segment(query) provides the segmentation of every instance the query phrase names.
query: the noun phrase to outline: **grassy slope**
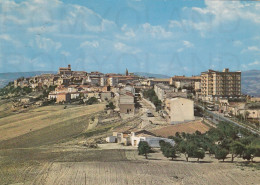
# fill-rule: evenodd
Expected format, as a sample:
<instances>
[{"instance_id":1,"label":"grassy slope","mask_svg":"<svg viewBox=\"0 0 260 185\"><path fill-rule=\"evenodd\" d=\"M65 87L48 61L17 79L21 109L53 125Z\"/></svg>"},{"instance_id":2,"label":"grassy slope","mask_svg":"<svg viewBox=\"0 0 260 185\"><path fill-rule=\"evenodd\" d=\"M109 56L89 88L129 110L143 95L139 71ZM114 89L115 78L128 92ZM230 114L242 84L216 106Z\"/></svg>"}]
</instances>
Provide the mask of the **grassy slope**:
<instances>
[{"instance_id":1,"label":"grassy slope","mask_svg":"<svg viewBox=\"0 0 260 185\"><path fill-rule=\"evenodd\" d=\"M0 132L2 133L0 137L0 149L7 148L17 148L32 147L59 142L64 139L66 139L79 134L83 132L86 127L91 116L103 110L104 106L102 103L98 105L69 107L68 109L64 109L63 106L57 106L43 107L32 110L27 113L23 113L15 115L0 119Z\"/></svg>"}]
</instances>

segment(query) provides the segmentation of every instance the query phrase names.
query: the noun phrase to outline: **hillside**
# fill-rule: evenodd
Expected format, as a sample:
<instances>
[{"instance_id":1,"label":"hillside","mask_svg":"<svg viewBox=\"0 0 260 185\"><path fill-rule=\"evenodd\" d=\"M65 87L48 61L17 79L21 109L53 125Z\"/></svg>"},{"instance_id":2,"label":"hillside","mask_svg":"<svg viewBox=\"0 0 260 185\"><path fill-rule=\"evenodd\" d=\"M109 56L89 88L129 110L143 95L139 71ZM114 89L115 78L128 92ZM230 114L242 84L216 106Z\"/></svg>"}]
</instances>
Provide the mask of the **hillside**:
<instances>
[{"instance_id":1,"label":"hillside","mask_svg":"<svg viewBox=\"0 0 260 185\"><path fill-rule=\"evenodd\" d=\"M249 71L243 71L242 74L242 91L244 94L248 94L254 96L260 96L260 70L251 70Z\"/></svg>"},{"instance_id":2,"label":"hillside","mask_svg":"<svg viewBox=\"0 0 260 185\"><path fill-rule=\"evenodd\" d=\"M170 78L170 76L160 74L156 74L143 72L134 72L135 75L148 78L150 77L159 78Z\"/></svg>"},{"instance_id":3,"label":"hillside","mask_svg":"<svg viewBox=\"0 0 260 185\"><path fill-rule=\"evenodd\" d=\"M6 73L0 73L0 88L2 88L9 83L9 82L21 77L25 77L25 78L29 77L33 77L33 76L49 73L54 74L57 72L51 71L37 71L33 72L22 72Z\"/></svg>"}]
</instances>

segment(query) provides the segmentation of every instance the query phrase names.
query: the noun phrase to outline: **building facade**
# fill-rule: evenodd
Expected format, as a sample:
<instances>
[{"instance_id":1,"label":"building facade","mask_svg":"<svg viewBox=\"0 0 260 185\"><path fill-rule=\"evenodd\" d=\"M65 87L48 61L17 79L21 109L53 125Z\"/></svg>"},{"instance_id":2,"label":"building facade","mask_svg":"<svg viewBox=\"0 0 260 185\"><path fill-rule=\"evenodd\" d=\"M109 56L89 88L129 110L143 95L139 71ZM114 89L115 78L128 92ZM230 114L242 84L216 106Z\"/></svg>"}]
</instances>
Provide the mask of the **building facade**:
<instances>
[{"instance_id":1,"label":"building facade","mask_svg":"<svg viewBox=\"0 0 260 185\"><path fill-rule=\"evenodd\" d=\"M201 94L202 98L208 99L212 98L213 99L224 98L229 98L240 97L241 95L241 72L239 71L235 72L231 72L226 68L222 72L211 70L206 71L208 72L202 72L201 75Z\"/></svg>"},{"instance_id":2,"label":"building facade","mask_svg":"<svg viewBox=\"0 0 260 185\"><path fill-rule=\"evenodd\" d=\"M194 113L194 102L191 100L184 98L174 98L170 99L166 99L166 105L165 109L168 114L168 119L171 125L172 124L176 124L184 122L191 121L195 120Z\"/></svg>"},{"instance_id":3,"label":"building facade","mask_svg":"<svg viewBox=\"0 0 260 185\"><path fill-rule=\"evenodd\" d=\"M60 75L71 75L72 73L71 69L71 65L68 65L68 67L60 67L58 73Z\"/></svg>"}]
</instances>

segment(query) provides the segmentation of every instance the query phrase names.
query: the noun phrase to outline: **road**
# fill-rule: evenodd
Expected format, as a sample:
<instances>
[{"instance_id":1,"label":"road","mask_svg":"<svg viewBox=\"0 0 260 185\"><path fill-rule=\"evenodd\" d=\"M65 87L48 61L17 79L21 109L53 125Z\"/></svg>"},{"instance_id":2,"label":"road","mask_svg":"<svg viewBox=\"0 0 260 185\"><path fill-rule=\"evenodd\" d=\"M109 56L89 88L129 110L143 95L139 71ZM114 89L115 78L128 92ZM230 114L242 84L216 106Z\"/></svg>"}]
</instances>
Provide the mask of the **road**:
<instances>
[{"instance_id":1,"label":"road","mask_svg":"<svg viewBox=\"0 0 260 185\"><path fill-rule=\"evenodd\" d=\"M211 111L207 110L203 107L202 106L197 104L196 106L197 106L204 110L210 115L213 116L213 119L209 120L216 124L220 121L223 121L231 123L237 126L248 130L255 134L260 135L260 132L255 129L253 129L253 128L242 125L241 124L229 119L218 113L218 114Z\"/></svg>"},{"instance_id":2,"label":"road","mask_svg":"<svg viewBox=\"0 0 260 185\"><path fill-rule=\"evenodd\" d=\"M140 102L140 103L142 106L142 110L144 114L143 115L141 118L142 119L145 121L151 121L153 124L158 125L167 125L167 121L158 114L160 113L156 112L156 111L152 106L142 99ZM147 114L146 114L148 110L155 116L153 117L147 117Z\"/></svg>"}]
</instances>

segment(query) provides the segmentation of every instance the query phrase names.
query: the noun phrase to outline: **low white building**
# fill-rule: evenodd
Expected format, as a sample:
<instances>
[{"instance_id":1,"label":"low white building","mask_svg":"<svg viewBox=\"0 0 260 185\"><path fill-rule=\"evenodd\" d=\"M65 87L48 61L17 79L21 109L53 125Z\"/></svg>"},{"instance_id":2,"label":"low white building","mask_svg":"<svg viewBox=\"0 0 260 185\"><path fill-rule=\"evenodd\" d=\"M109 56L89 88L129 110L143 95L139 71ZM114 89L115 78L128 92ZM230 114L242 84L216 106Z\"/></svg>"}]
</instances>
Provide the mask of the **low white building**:
<instances>
[{"instance_id":1,"label":"low white building","mask_svg":"<svg viewBox=\"0 0 260 185\"><path fill-rule=\"evenodd\" d=\"M184 98L171 98L173 99L168 99L166 105L166 111L168 112L170 124L176 124L184 122L191 121L195 120L194 111L194 102L191 100Z\"/></svg>"},{"instance_id":2,"label":"low white building","mask_svg":"<svg viewBox=\"0 0 260 185\"><path fill-rule=\"evenodd\" d=\"M106 138L106 142L109 143L116 143L117 141L117 136L110 136Z\"/></svg>"},{"instance_id":3,"label":"low white building","mask_svg":"<svg viewBox=\"0 0 260 185\"><path fill-rule=\"evenodd\" d=\"M142 131L135 132L131 132L131 137L130 135L131 141L131 145L137 147L138 147L140 141L146 141L149 145L150 147L154 148L158 148L160 147L159 142L162 140L166 142L169 142L173 147L175 143L172 139L157 137L156 136L156 135L152 133L145 130L140 130Z\"/></svg>"},{"instance_id":4,"label":"low white building","mask_svg":"<svg viewBox=\"0 0 260 185\"><path fill-rule=\"evenodd\" d=\"M72 99L76 99L80 97L80 93L78 92L72 92L71 94L70 92L71 98Z\"/></svg>"},{"instance_id":5,"label":"low white building","mask_svg":"<svg viewBox=\"0 0 260 185\"><path fill-rule=\"evenodd\" d=\"M48 96L48 99L51 100L56 100L57 98L57 93L55 92L50 92Z\"/></svg>"}]
</instances>

